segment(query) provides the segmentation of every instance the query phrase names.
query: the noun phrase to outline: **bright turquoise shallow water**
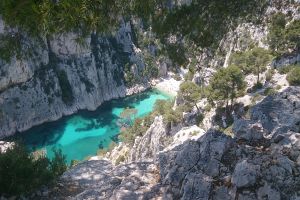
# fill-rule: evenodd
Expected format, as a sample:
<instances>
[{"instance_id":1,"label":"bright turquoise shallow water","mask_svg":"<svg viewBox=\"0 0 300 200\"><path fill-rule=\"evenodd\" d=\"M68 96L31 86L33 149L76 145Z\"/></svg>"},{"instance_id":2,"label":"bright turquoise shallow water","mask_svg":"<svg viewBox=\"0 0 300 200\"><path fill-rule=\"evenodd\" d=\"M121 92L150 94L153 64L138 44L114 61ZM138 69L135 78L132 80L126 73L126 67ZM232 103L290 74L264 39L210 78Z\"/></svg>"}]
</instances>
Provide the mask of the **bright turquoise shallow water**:
<instances>
[{"instance_id":1,"label":"bright turquoise shallow water","mask_svg":"<svg viewBox=\"0 0 300 200\"><path fill-rule=\"evenodd\" d=\"M88 156L96 155L97 149L108 147L112 141L118 142L117 137L121 129L117 126L117 121L121 112L128 107L137 109L138 112L136 117L141 117L146 115L151 112L157 99L169 99L170 97L156 90L150 90L143 93L120 99L107 102L100 106L97 110L92 112L86 111L81 111L71 116L65 117L55 122L46 123L42 125L33 128L23 133L18 134L18 136L31 150L46 149L48 158L52 158L53 154L52 150L54 147L62 150L62 153L66 155L68 164L72 160L82 160Z\"/></svg>"}]
</instances>

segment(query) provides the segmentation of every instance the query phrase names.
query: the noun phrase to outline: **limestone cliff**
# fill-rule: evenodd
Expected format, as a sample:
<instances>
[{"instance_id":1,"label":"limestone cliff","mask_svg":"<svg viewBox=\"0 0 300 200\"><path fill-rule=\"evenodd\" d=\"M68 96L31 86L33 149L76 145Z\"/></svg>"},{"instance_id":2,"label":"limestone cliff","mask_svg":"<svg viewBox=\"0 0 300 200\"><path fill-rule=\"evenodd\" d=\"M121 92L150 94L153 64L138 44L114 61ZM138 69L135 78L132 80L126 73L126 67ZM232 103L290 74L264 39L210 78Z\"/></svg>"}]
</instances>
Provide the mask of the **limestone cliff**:
<instances>
[{"instance_id":1,"label":"limestone cliff","mask_svg":"<svg viewBox=\"0 0 300 200\"><path fill-rule=\"evenodd\" d=\"M300 120L300 87L284 87L282 92L265 97L257 104L250 108L248 115L242 115L234 119L232 130L232 137L214 129L211 122L203 130L197 126L183 127L177 127L179 130L166 131L162 116L157 116L151 126L143 136L136 138L133 145L121 144L103 158L83 162L71 169L63 175L58 186L52 189L47 198L64 198L66 193L70 199L190 199L240 200L287 199L295 200L300 198L300 148L299 144ZM200 63L204 68L204 74L196 74L193 80L204 78L207 83L214 70L206 68L227 67L230 55L234 52L248 50L253 43L262 48L268 48L266 41L268 32L267 23L258 24L243 23L223 37L216 52L212 52L209 48L197 55ZM280 11L286 13L291 12L294 18L299 18L297 7L286 5L277 7L276 1L271 1L275 5L271 4L265 15ZM273 62L273 67L277 67L298 62L299 57L297 53L287 57L283 57ZM71 192L69 188L74 188Z\"/></svg>"},{"instance_id":2,"label":"limestone cliff","mask_svg":"<svg viewBox=\"0 0 300 200\"><path fill-rule=\"evenodd\" d=\"M81 109L95 110L102 102L112 99L118 98L137 91L127 89L124 83L124 65L128 63L134 63L137 67L138 71L142 71L144 66L142 59L134 50L134 45L132 41L132 28L130 24L123 22L117 32L112 35L100 35L92 34L79 43L77 34L68 33L47 38L43 38L38 41L31 38L25 35L22 42L29 48L30 56L18 58L15 55L9 62L0 59L0 138L11 135L17 131L23 131L33 126L48 121L56 120L65 115L69 115ZM5 26L5 24L0 18L0 34L13 34L13 30Z\"/></svg>"},{"instance_id":3,"label":"limestone cliff","mask_svg":"<svg viewBox=\"0 0 300 200\"><path fill-rule=\"evenodd\" d=\"M67 193L74 199L204 199L270 199L274 200L299 198L300 165L299 161L300 155L299 137L300 87L290 87L283 92L266 98L251 109L249 119L240 118L234 122L234 139L220 132L213 130L204 133L200 131L197 137L170 145L162 146L163 150L145 155L141 154L140 158L136 158L131 162L116 166L105 160L96 160L86 161L74 167L63 175L60 186L54 188L54 192L49 194L51 198L60 197ZM138 153L140 141L146 141L143 152L149 152L147 148L156 151L151 146L161 147L160 139L164 128L161 118L157 118L152 126L141 140L136 140L136 145L130 151ZM179 135L169 137L175 141ZM73 192L68 191L72 186Z\"/></svg>"}]
</instances>

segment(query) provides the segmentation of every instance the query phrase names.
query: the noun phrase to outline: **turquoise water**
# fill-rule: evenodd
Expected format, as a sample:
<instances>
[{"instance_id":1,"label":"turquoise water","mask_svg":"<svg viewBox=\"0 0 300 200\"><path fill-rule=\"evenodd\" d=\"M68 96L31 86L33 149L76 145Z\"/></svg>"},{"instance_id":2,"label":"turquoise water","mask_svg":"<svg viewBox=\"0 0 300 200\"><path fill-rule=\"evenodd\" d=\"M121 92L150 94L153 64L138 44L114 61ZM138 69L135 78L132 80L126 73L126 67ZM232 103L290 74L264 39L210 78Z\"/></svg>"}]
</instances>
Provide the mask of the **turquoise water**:
<instances>
[{"instance_id":1,"label":"turquoise water","mask_svg":"<svg viewBox=\"0 0 300 200\"><path fill-rule=\"evenodd\" d=\"M65 117L55 122L50 122L33 128L23 133L18 134L17 138L24 142L32 151L42 149L46 149L47 153L47 157L52 158L53 154L52 148L58 148L62 150L62 153L66 155L67 161L69 164L71 160L82 160L88 156L96 155L97 150L100 148L107 148L112 141L118 142L118 135L120 131L120 128L117 124L120 114L125 108L133 108L137 109L136 117L141 117L146 115L151 112L157 99L169 99L170 97L156 90L150 90L139 94L121 99L106 102L100 106L97 110L92 112L86 111L81 111L71 116Z\"/></svg>"}]
</instances>

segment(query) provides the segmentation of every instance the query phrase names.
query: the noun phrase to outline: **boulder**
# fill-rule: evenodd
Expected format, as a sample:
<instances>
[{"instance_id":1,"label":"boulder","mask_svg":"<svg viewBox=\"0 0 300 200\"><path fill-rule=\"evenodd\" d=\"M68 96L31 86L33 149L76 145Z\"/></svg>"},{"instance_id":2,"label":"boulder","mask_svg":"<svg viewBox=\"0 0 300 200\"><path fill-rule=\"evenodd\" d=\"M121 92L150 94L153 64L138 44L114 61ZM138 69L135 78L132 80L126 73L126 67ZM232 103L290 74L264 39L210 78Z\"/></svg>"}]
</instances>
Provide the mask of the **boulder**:
<instances>
[{"instance_id":1,"label":"boulder","mask_svg":"<svg viewBox=\"0 0 300 200\"><path fill-rule=\"evenodd\" d=\"M234 135L238 140L240 139L245 140L251 142L257 142L263 139L264 137L264 130L261 124L259 123L252 123L251 121L245 120L238 120L234 123L233 128L233 132L236 134Z\"/></svg>"},{"instance_id":2,"label":"boulder","mask_svg":"<svg viewBox=\"0 0 300 200\"><path fill-rule=\"evenodd\" d=\"M260 166L251 164L246 160L244 160L242 161L236 165L232 178L232 183L238 188L248 187L253 186L256 182L256 181L259 176Z\"/></svg>"},{"instance_id":3,"label":"boulder","mask_svg":"<svg viewBox=\"0 0 300 200\"><path fill-rule=\"evenodd\" d=\"M208 176L201 173L189 173L184 180L183 184L182 193L182 200L198 199L205 200L209 200L210 198L210 192L212 185L212 179Z\"/></svg>"},{"instance_id":4,"label":"boulder","mask_svg":"<svg viewBox=\"0 0 300 200\"><path fill-rule=\"evenodd\" d=\"M257 196L258 200L270 199L271 200L280 200L281 198L280 193L276 190L272 188L267 184L263 185L265 186L259 188L257 192Z\"/></svg>"}]
</instances>

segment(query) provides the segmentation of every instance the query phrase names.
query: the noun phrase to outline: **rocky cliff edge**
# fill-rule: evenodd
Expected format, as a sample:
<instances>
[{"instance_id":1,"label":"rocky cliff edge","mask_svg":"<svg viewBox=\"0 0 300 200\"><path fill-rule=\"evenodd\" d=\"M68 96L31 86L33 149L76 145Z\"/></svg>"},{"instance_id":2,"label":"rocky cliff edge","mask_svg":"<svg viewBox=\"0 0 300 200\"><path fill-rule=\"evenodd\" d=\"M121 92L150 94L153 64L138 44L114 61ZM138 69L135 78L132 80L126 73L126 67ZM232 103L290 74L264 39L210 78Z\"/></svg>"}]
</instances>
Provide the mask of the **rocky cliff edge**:
<instances>
[{"instance_id":1,"label":"rocky cliff edge","mask_svg":"<svg viewBox=\"0 0 300 200\"><path fill-rule=\"evenodd\" d=\"M300 132L300 87L289 87L284 91L275 95L267 97L261 102L250 109L250 119L241 118L235 121L233 126L234 138L214 130L210 130L205 133L198 131L198 137L194 136L190 139L174 143L177 134L167 136L164 130L161 116L157 117L154 123L144 136L136 140L135 144L131 151L135 157L128 163L115 166L108 160L92 160L81 163L64 174L59 185L54 188L51 198L90 199L222 199L239 199L268 199L272 200L287 199L300 199L300 192ZM162 146L162 137L174 139L166 146ZM136 155L140 153L148 152L147 155ZM144 151L139 151L142 143Z\"/></svg>"}]
</instances>

